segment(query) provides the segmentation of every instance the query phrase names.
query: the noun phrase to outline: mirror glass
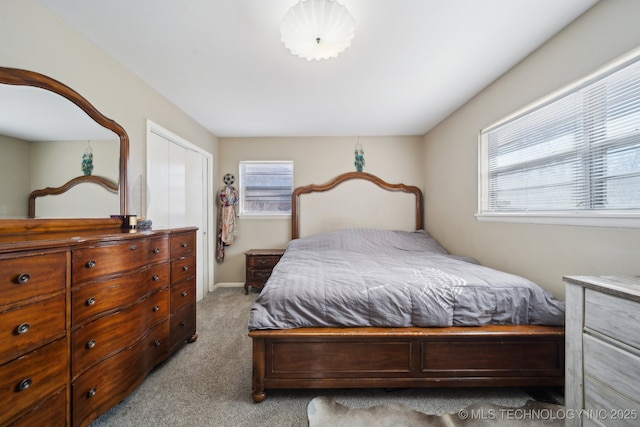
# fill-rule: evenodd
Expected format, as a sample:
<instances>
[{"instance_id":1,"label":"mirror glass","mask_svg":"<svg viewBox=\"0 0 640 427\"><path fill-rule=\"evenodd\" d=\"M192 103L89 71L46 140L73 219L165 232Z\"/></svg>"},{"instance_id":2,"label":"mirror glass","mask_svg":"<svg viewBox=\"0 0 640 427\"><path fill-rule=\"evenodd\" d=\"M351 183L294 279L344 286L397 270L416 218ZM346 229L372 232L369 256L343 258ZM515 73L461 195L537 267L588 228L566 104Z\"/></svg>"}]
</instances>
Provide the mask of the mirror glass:
<instances>
[{"instance_id":1,"label":"mirror glass","mask_svg":"<svg viewBox=\"0 0 640 427\"><path fill-rule=\"evenodd\" d=\"M19 219L28 217L29 195L36 190L62 187L78 176L91 176L78 184L72 185L61 194L45 195L35 199L35 218L106 218L114 214L125 214L122 200L124 195L118 193L118 184L122 184L121 172L126 169L126 159L122 158L122 141L128 142L126 135L114 121L112 128L118 130L120 134L100 124L88 113L87 109L108 125L112 122L96 111L86 100L64 85L50 89L34 86L32 80L24 84L2 84L3 72L10 69L2 69L0 73L0 169L0 178L3 184L0 188L0 219ZM114 188L108 188L90 181L99 176L112 184ZM47 77L31 72L30 78L35 76L46 81ZM19 74L23 70L14 70Z\"/></svg>"}]
</instances>

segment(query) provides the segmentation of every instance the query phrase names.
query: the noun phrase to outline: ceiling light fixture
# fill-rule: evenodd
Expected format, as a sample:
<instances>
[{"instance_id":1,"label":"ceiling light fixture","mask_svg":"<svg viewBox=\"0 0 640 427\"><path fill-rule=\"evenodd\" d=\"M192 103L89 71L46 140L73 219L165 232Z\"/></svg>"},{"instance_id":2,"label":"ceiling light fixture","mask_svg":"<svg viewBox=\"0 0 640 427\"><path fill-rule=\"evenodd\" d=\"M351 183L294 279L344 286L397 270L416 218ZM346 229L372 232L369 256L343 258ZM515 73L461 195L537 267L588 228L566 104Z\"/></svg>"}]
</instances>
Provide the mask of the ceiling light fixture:
<instances>
[{"instance_id":1,"label":"ceiling light fixture","mask_svg":"<svg viewBox=\"0 0 640 427\"><path fill-rule=\"evenodd\" d=\"M349 46L354 36L354 19L346 7L334 0L301 0L285 14L281 27L281 39L285 46L290 50L292 54L308 60L308 61L335 58Z\"/></svg>"}]
</instances>

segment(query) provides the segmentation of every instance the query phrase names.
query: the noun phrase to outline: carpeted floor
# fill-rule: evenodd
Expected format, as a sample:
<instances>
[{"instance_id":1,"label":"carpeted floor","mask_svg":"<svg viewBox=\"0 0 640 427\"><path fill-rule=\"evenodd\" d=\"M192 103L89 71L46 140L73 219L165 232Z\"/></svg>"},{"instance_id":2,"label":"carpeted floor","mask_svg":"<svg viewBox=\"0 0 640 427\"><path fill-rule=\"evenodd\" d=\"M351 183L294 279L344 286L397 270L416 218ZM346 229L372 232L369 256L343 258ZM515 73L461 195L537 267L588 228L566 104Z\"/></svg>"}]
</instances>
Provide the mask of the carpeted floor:
<instances>
[{"instance_id":1,"label":"carpeted floor","mask_svg":"<svg viewBox=\"0 0 640 427\"><path fill-rule=\"evenodd\" d=\"M381 404L403 404L415 410L430 414L454 413L476 402L489 402L500 405L516 407L524 404L532 397L526 391L518 388L484 389L316 390L270 390L265 401L256 405L251 399L251 341L247 334L248 310L257 293L245 295L242 288L217 288L197 304L197 327L199 338L195 343L187 345L170 359L153 371L143 384L121 403L93 422L92 427L118 426L123 427L169 426L173 427L238 426L308 426L307 406L314 397L325 396L352 408L363 408Z\"/></svg>"}]
</instances>

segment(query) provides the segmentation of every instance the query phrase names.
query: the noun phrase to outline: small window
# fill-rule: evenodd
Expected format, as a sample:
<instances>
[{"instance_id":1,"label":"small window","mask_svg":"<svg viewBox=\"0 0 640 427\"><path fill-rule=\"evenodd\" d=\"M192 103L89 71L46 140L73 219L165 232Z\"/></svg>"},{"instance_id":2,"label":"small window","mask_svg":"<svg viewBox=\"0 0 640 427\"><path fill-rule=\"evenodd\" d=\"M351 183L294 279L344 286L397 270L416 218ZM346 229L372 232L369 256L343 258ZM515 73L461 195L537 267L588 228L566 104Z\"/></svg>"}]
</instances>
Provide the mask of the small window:
<instances>
[{"instance_id":1,"label":"small window","mask_svg":"<svg viewBox=\"0 0 640 427\"><path fill-rule=\"evenodd\" d=\"M640 215L640 56L636 54L632 58L597 73L571 87L481 132L480 137L480 184L479 217L505 218L518 216L522 218L563 217L562 223L581 224L581 220L565 220L570 217L595 219L612 218L638 219ZM596 221L587 225L604 225Z\"/></svg>"},{"instance_id":2,"label":"small window","mask_svg":"<svg viewBox=\"0 0 640 427\"><path fill-rule=\"evenodd\" d=\"M279 216L291 214L291 197L293 190L293 161L241 161L240 166L240 215L253 216Z\"/></svg>"}]
</instances>

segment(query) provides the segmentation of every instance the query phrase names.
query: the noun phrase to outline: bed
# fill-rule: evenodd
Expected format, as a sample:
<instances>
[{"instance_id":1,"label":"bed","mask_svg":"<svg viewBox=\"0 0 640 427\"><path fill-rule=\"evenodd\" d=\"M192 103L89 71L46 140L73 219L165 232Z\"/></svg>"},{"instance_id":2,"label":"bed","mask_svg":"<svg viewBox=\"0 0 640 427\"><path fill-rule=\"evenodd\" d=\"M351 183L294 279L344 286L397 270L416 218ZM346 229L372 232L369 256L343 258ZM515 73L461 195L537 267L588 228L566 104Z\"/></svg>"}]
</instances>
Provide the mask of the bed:
<instances>
[{"instance_id":1,"label":"bed","mask_svg":"<svg viewBox=\"0 0 640 427\"><path fill-rule=\"evenodd\" d=\"M402 184L390 184L375 175L362 172L342 174L325 184L295 188L292 197L292 239L261 293L252 306L249 323L249 334L253 342L252 398L256 403L264 400L268 389L518 386L562 386L564 381L564 305L543 289L524 278L482 266L470 259L451 255L423 230L423 195L418 187ZM365 181L383 192L400 192L411 196L414 221L409 230L374 228L341 226L334 230L300 236L301 211L300 202L302 196L333 190L349 181Z\"/></svg>"}]
</instances>

